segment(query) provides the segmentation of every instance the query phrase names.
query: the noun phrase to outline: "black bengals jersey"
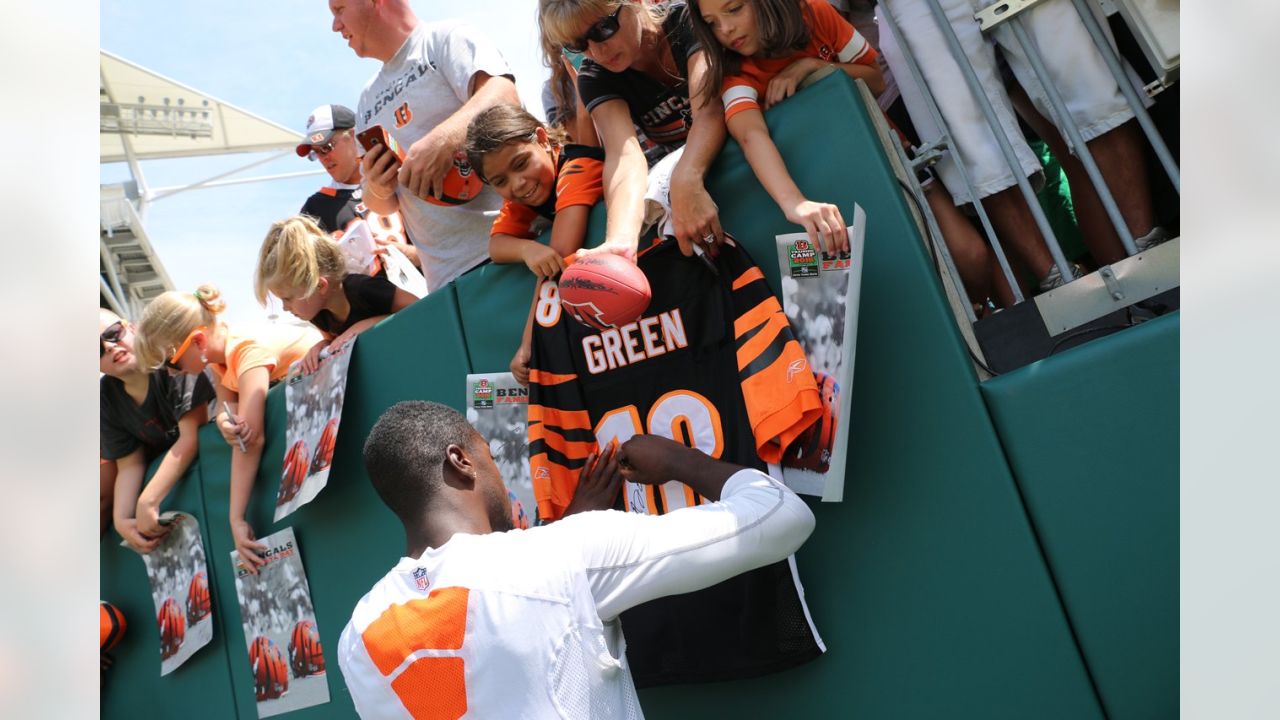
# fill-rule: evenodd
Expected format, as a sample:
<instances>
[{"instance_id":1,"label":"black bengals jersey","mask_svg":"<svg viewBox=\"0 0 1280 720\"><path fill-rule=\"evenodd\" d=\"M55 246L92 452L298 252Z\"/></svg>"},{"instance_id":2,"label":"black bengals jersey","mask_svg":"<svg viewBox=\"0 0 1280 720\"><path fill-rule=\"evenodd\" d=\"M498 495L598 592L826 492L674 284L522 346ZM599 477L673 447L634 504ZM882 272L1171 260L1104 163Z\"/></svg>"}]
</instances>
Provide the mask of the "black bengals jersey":
<instances>
[{"instance_id":1,"label":"black bengals jersey","mask_svg":"<svg viewBox=\"0 0 1280 720\"><path fill-rule=\"evenodd\" d=\"M540 517L551 521L562 516L576 488L578 474L591 450L645 432L674 438L720 459L759 469L779 460L783 450L820 415L821 400L806 359L775 296L743 248L727 244L715 262L719 275L714 275L696 258L683 256L672 238L643 251L637 262L651 285L651 304L636 322L602 331L591 329L561 311L556 284L545 282L536 307L530 366L529 453ZM807 613L790 560L746 573L704 590L655 600L622 613L628 658L637 687L751 677L795 666L819 655L823 649ZM627 483L618 508L656 515L704 501L688 487L673 481L659 487Z\"/></svg>"}]
</instances>

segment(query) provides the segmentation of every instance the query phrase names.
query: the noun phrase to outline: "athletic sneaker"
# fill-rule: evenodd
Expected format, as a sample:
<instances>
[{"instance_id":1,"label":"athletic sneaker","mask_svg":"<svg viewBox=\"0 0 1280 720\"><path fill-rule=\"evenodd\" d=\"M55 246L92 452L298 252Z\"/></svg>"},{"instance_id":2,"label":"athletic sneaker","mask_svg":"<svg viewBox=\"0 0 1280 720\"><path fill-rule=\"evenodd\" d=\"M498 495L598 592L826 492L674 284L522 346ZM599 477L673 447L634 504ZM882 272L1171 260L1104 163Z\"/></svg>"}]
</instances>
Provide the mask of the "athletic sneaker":
<instances>
[{"instance_id":1,"label":"athletic sneaker","mask_svg":"<svg viewBox=\"0 0 1280 720\"><path fill-rule=\"evenodd\" d=\"M1058 267L1055 263L1046 275L1039 283L1039 290L1043 293L1066 285L1068 281L1064 280ZM1078 279L1082 277L1084 273L1079 265L1071 263L1072 279Z\"/></svg>"},{"instance_id":2,"label":"athletic sneaker","mask_svg":"<svg viewBox=\"0 0 1280 720\"><path fill-rule=\"evenodd\" d=\"M1134 239L1134 243L1138 252L1140 253L1165 242L1171 239L1168 231L1160 226L1155 226L1150 232L1143 236Z\"/></svg>"}]
</instances>

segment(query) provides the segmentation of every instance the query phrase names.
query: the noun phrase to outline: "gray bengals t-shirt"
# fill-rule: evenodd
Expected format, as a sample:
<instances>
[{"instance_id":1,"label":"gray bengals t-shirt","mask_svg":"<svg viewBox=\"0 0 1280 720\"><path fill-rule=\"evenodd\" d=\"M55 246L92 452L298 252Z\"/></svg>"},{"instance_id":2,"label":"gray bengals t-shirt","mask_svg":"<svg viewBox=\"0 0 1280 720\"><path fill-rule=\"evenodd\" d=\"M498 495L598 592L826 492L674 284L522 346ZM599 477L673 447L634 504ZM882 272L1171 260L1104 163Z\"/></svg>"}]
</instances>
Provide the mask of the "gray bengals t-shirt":
<instances>
[{"instance_id":1,"label":"gray bengals t-shirt","mask_svg":"<svg viewBox=\"0 0 1280 720\"><path fill-rule=\"evenodd\" d=\"M418 24L396 54L364 88L358 104L356 124L358 132L378 123L406 150L462 107L468 98L469 84L478 71L494 77L513 74L493 42L459 20ZM488 258L488 235L502 199L486 185L474 200L459 206L441 207L419 199L402 186L397 186L400 212L412 242L418 250L428 287L431 292Z\"/></svg>"}]
</instances>

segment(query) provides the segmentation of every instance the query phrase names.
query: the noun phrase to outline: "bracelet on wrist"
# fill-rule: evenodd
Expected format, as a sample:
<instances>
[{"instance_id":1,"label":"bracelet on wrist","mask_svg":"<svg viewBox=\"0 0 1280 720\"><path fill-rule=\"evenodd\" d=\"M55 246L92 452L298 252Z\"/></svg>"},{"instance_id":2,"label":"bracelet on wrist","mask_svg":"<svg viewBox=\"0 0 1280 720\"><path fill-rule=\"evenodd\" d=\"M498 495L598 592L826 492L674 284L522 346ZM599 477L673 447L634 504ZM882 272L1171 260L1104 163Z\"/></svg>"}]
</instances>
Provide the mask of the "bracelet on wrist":
<instances>
[{"instance_id":1,"label":"bracelet on wrist","mask_svg":"<svg viewBox=\"0 0 1280 720\"><path fill-rule=\"evenodd\" d=\"M382 200L388 199L395 193L394 188L389 192L385 194L380 193L375 190L373 184L368 184L366 187L370 193L375 197Z\"/></svg>"}]
</instances>

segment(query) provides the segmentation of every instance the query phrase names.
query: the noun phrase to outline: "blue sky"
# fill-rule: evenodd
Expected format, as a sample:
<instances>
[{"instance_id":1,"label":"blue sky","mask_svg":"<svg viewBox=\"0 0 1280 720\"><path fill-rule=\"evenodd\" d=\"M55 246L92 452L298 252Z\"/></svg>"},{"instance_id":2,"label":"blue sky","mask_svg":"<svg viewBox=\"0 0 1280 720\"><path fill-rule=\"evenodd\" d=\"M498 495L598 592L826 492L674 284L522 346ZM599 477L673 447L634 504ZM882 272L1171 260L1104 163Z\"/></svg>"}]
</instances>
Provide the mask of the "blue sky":
<instances>
[{"instance_id":1,"label":"blue sky","mask_svg":"<svg viewBox=\"0 0 1280 720\"><path fill-rule=\"evenodd\" d=\"M102 49L219 99L300 132L311 109L335 101L354 109L362 86L381 67L377 60L357 58L330 28L331 17L324 2L295 0L215 5L137 0L102 0L100 40ZM267 317L252 295L252 274L259 244L271 222L295 212L309 195L330 179L322 175L189 191L153 203L145 223L153 245L178 290L192 289L203 281L218 283L228 302L227 319L233 323ZM514 70L521 98L530 111L541 117L540 89L548 71L542 64L537 39L535 0L491 0L465 4L416 0L413 8L423 22L459 16L490 35ZM141 170L151 188L185 185L267 156L260 153L144 162ZM245 177L319 169L318 165L292 155L246 171ZM102 165L101 179L104 184L129 179L125 164Z\"/></svg>"}]
</instances>

